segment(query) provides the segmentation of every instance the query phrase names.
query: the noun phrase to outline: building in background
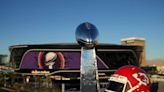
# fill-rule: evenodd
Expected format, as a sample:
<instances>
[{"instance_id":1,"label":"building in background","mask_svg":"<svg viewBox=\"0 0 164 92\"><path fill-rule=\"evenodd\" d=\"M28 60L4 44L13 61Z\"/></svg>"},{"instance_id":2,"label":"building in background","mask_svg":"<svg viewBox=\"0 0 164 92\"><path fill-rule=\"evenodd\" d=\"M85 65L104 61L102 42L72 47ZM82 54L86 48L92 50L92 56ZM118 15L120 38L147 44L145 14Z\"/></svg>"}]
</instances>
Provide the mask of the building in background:
<instances>
[{"instance_id":1,"label":"building in background","mask_svg":"<svg viewBox=\"0 0 164 92\"><path fill-rule=\"evenodd\" d=\"M146 54L145 43L145 39L143 38L133 37L129 37L131 38L127 38L121 39L121 44L123 45L127 45L138 46L142 46L142 51L140 55L139 61L141 61L140 65L142 66L146 66L147 65L146 60Z\"/></svg>"},{"instance_id":2,"label":"building in background","mask_svg":"<svg viewBox=\"0 0 164 92\"><path fill-rule=\"evenodd\" d=\"M0 65L8 65L9 61L8 60L8 55L0 54Z\"/></svg>"}]
</instances>

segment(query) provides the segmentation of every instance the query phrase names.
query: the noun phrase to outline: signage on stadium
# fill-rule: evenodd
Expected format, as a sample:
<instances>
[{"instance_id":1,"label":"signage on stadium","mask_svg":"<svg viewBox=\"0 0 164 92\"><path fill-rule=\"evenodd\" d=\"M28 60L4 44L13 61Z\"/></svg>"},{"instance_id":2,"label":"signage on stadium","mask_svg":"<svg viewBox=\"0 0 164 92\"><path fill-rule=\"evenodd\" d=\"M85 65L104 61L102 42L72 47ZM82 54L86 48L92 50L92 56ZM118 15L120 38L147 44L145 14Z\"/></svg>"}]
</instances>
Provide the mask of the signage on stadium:
<instances>
[{"instance_id":1,"label":"signage on stadium","mask_svg":"<svg viewBox=\"0 0 164 92\"><path fill-rule=\"evenodd\" d=\"M49 74L51 72L49 71L44 71L46 70L42 71L34 70L30 72L35 75L40 74Z\"/></svg>"}]
</instances>

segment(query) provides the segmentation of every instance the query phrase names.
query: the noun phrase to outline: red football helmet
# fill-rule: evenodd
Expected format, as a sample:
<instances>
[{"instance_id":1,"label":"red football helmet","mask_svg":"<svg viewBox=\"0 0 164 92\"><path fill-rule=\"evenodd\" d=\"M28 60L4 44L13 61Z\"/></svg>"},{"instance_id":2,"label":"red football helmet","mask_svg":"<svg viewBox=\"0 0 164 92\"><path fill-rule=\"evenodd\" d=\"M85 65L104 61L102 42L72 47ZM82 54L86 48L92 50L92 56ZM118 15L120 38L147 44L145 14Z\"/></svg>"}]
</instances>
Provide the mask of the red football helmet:
<instances>
[{"instance_id":1,"label":"red football helmet","mask_svg":"<svg viewBox=\"0 0 164 92\"><path fill-rule=\"evenodd\" d=\"M135 66L129 65L125 65L127 66L124 66L120 68L110 77L108 81L109 81L108 87L104 90L107 92L150 92L151 83L149 78L143 70Z\"/></svg>"}]
</instances>

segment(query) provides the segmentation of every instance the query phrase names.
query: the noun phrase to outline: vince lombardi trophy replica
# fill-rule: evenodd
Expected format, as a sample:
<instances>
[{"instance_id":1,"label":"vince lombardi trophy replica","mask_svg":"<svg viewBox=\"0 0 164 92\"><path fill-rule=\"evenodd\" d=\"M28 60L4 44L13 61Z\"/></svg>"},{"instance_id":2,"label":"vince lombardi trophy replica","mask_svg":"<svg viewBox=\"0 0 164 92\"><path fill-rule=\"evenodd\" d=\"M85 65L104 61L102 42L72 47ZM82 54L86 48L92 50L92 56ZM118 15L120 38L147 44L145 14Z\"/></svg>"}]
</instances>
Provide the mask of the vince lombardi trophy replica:
<instances>
[{"instance_id":1,"label":"vince lombardi trophy replica","mask_svg":"<svg viewBox=\"0 0 164 92\"><path fill-rule=\"evenodd\" d=\"M80 73L80 88L81 92L99 92L100 87L99 86L98 72L96 56L95 47L98 42L98 34L99 34L97 29L93 24L86 22L81 24L77 27L76 32L76 39L78 43L81 47L81 56Z\"/></svg>"}]
</instances>

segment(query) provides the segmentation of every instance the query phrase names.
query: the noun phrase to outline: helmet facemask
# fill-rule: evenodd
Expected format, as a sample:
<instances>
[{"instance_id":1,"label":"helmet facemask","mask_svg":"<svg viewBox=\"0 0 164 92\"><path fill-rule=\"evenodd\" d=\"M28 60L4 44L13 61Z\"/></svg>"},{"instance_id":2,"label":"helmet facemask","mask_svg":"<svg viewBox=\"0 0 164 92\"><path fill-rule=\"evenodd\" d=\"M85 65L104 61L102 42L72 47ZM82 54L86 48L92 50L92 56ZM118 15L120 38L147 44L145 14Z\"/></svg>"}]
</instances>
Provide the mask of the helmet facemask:
<instances>
[{"instance_id":1,"label":"helmet facemask","mask_svg":"<svg viewBox=\"0 0 164 92\"><path fill-rule=\"evenodd\" d=\"M115 74L111 76L108 81L109 81L109 83L107 89L104 91L109 92L125 92L127 83L128 83L128 81L126 77L116 74Z\"/></svg>"}]
</instances>

